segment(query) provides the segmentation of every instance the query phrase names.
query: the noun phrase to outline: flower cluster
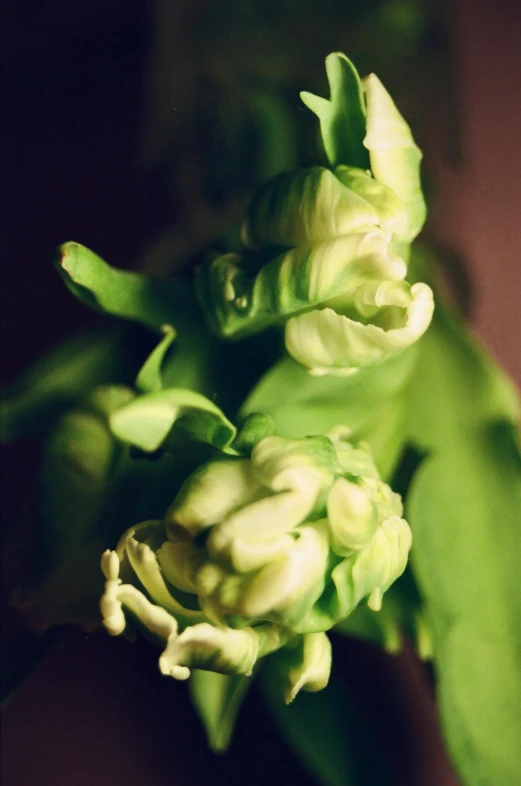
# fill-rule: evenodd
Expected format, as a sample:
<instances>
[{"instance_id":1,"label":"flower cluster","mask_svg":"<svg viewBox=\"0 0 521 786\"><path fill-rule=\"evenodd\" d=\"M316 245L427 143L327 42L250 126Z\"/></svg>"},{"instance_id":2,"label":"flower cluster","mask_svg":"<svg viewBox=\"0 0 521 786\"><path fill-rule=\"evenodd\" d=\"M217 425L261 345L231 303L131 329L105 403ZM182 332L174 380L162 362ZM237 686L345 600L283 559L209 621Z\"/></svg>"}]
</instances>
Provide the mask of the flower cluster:
<instances>
[{"instance_id":1,"label":"flower cluster","mask_svg":"<svg viewBox=\"0 0 521 786\"><path fill-rule=\"evenodd\" d=\"M276 652L285 660L283 693L290 702L300 689L317 690L326 685L331 664L331 648L325 632L347 617L365 597L371 609L379 610L383 593L404 570L411 543L411 531L402 516L401 500L378 475L366 445L352 446L340 429L333 434L296 440L267 435L254 444L250 457L227 456L203 465L188 478L162 520L144 522L124 533L115 551L106 551L101 562L107 585L100 605L105 627L114 636L128 631L134 621L165 645L159 662L162 673L185 680L193 667L228 674L250 675L260 657Z\"/></svg>"},{"instance_id":2,"label":"flower cluster","mask_svg":"<svg viewBox=\"0 0 521 786\"><path fill-rule=\"evenodd\" d=\"M279 175L259 190L251 205L242 231L243 251L218 256L200 270L198 280L199 297L213 330L222 337L237 338L260 331L270 325L284 325L286 349L292 357L315 374L350 374L414 343L427 329L433 313L433 291L424 283L406 283L408 246L420 230L426 214L419 179L420 152L407 125L379 80L373 74L359 86L357 74L344 56L331 55L330 69L340 66L360 90L359 118L363 134L342 159L357 162L356 166L341 162L330 169L317 166ZM340 158L326 143L337 138L328 132L335 106L332 80L332 102L304 93L303 101L319 115L325 146L332 164Z\"/></svg>"}]
</instances>

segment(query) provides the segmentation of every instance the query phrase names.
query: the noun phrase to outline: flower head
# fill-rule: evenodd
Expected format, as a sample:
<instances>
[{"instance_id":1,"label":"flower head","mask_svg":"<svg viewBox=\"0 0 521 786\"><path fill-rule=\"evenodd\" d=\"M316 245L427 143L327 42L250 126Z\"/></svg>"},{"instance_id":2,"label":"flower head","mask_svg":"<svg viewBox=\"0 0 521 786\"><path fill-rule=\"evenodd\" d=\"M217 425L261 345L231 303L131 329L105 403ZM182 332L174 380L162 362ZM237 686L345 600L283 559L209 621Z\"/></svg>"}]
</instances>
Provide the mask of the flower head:
<instances>
[{"instance_id":1,"label":"flower head","mask_svg":"<svg viewBox=\"0 0 521 786\"><path fill-rule=\"evenodd\" d=\"M284 326L286 351L313 373L350 374L414 343L430 324L434 306L432 292L427 285L406 283L408 247L425 220L425 206L419 180L420 151L415 144L409 128L382 84L373 74L361 83L356 70L343 55L333 54L326 60L332 89L331 102L304 92L303 100L318 116L331 169L315 166L279 175L262 187L254 197L242 229L243 251L216 257L198 272L199 297L212 327L221 337L238 338L260 331L270 325Z\"/></svg>"},{"instance_id":2,"label":"flower head","mask_svg":"<svg viewBox=\"0 0 521 786\"><path fill-rule=\"evenodd\" d=\"M293 440L270 435L256 442L249 457L229 456L205 463L186 481L162 520L144 522L124 533L115 551L104 553L102 564L107 586L100 605L105 626L113 636L124 632L136 621L165 646L159 663L162 672L184 680L193 668L229 674L251 674L259 658L280 650L285 697L290 701L300 689L316 690L326 685L332 656L325 632L347 617L365 597L372 608L379 609L383 592L404 570L411 541L410 529L402 517L401 499L379 478L367 448L350 444L338 434Z\"/></svg>"}]
</instances>

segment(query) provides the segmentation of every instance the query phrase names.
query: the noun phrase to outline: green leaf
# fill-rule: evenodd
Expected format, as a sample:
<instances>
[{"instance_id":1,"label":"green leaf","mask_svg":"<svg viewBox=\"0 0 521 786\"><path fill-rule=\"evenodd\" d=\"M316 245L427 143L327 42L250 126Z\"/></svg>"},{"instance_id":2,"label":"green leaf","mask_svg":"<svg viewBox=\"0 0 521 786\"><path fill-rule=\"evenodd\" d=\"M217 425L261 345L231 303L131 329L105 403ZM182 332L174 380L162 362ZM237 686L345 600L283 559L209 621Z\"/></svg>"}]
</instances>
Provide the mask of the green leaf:
<instances>
[{"instance_id":1,"label":"green leaf","mask_svg":"<svg viewBox=\"0 0 521 786\"><path fill-rule=\"evenodd\" d=\"M318 116L320 123L323 143L330 165L334 167L343 164L369 170L369 155L362 145L365 134L365 107L359 75L351 61L343 53L332 53L326 59L326 68L331 94L328 100L307 92L301 92L301 99L308 108Z\"/></svg>"},{"instance_id":2,"label":"green leaf","mask_svg":"<svg viewBox=\"0 0 521 786\"><path fill-rule=\"evenodd\" d=\"M122 440L150 453L161 447L176 422L183 417L182 429L194 439L212 444L222 449L226 448L235 437L236 429L217 406L204 396L193 391L180 388L171 388L138 397L111 415L110 423L113 433Z\"/></svg>"},{"instance_id":3,"label":"green leaf","mask_svg":"<svg viewBox=\"0 0 521 786\"><path fill-rule=\"evenodd\" d=\"M309 769L322 786L389 786L393 781L382 751L374 752L374 732L337 674L333 671L329 684L324 690L314 694L300 693L290 706L284 704L278 673L268 660L261 672L263 693L278 730L296 754Z\"/></svg>"},{"instance_id":4,"label":"green leaf","mask_svg":"<svg viewBox=\"0 0 521 786\"><path fill-rule=\"evenodd\" d=\"M521 462L516 442L515 425L519 407L511 384L457 321L440 307L430 330L421 343L421 354L410 392L411 439L429 455L413 478L407 501L407 517L413 530L413 566L431 625L442 720L451 753L465 783L474 786L516 786L521 768L519 733L521 726L521 586L518 579L521 562Z\"/></svg>"},{"instance_id":5,"label":"green leaf","mask_svg":"<svg viewBox=\"0 0 521 786\"><path fill-rule=\"evenodd\" d=\"M6 393L0 405L0 436L2 442L9 442L22 437L31 432L47 428L52 419L71 406L89 390L108 381L118 382L131 381L137 365L132 357L135 340L128 329L118 328L109 330L90 332L67 341L30 369Z\"/></svg>"},{"instance_id":6,"label":"green leaf","mask_svg":"<svg viewBox=\"0 0 521 786\"><path fill-rule=\"evenodd\" d=\"M352 429L354 440L364 440L370 443L379 472L388 479L395 466L404 445L403 426L407 407L406 390L417 359L417 349L413 346L375 366L361 370L349 377L313 376L292 359L285 357L264 375L245 401L240 414L241 418L256 412L267 414L274 419L277 433L282 436L297 438L324 433L341 423Z\"/></svg>"},{"instance_id":7,"label":"green leaf","mask_svg":"<svg viewBox=\"0 0 521 786\"><path fill-rule=\"evenodd\" d=\"M229 745L238 713L247 691L252 681L252 677L226 675L197 669L192 671L190 681L190 690L192 701L200 717L206 732L210 747L216 752L222 753L226 751Z\"/></svg>"},{"instance_id":8,"label":"green leaf","mask_svg":"<svg viewBox=\"0 0 521 786\"><path fill-rule=\"evenodd\" d=\"M162 370L163 364L166 354L176 337L176 332L172 325L164 325L162 329L164 334L164 338L160 342L155 348L145 362L139 373L135 384L137 389L143 393L152 393L162 389L163 385L162 374Z\"/></svg>"},{"instance_id":9,"label":"green leaf","mask_svg":"<svg viewBox=\"0 0 521 786\"><path fill-rule=\"evenodd\" d=\"M167 281L155 281L144 275L111 267L93 252L78 243L68 242L60 247L56 267L71 292L88 307L127 319L139 322L158 331L163 325L171 323L179 298L175 284Z\"/></svg>"},{"instance_id":10,"label":"green leaf","mask_svg":"<svg viewBox=\"0 0 521 786\"><path fill-rule=\"evenodd\" d=\"M102 511L113 482L121 450L108 427L106 413L134 395L128 388L111 387L96 390L90 398L61 418L44 445L41 470L34 558L26 585L15 592L14 604L32 627L43 629L52 625L70 622L92 624L98 617L98 603L102 585L99 573L99 561L103 548L104 535L100 522Z\"/></svg>"}]
</instances>

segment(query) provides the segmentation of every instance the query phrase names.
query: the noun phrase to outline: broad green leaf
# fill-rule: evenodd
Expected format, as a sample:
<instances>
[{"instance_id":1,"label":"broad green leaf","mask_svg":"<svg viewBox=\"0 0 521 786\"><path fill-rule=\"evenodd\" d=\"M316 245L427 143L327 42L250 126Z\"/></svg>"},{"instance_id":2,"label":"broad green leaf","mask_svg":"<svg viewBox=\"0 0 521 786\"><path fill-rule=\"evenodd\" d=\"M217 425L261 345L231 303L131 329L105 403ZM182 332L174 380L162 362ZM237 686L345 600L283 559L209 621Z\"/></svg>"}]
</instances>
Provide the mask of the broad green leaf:
<instances>
[{"instance_id":1,"label":"broad green leaf","mask_svg":"<svg viewBox=\"0 0 521 786\"><path fill-rule=\"evenodd\" d=\"M17 383L7 390L0 406L0 417L1 441L8 442L23 437L30 432L46 429L55 417L71 406L90 390L98 385L108 382L130 382L139 366L133 358L136 339L132 329L122 328L90 332L67 341L48 356L26 372Z\"/></svg>"},{"instance_id":2,"label":"broad green leaf","mask_svg":"<svg viewBox=\"0 0 521 786\"><path fill-rule=\"evenodd\" d=\"M199 715L205 729L210 747L216 752L225 752L229 745L239 710L252 681L252 677L226 675L213 672L194 669L191 674L190 683L190 690L192 701Z\"/></svg>"},{"instance_id":3,"label":"broad green leaf","mask_svg":"<svg viewBox=\"0 0 521 786\"><path fill-rule=\"evenodd\" d=\"M127 387L97 389L92 396L60 419L44 445L36 525L34 558L26 585L15 593L14 604L23 614L27 623L35 628L46 628L52 625L71 622L90 624L97 619L97 603L102 586L98 569L104 535L100 523L102 511L114 480L121 449L108 428L107 415L111 408L119 406L133 395Z\"/></svg>"},{"instance_id":4,"label":"broad green leaf","mask_svg":"<svg viewBox=\"0 0 521 786\"><path fill-rule=\"evenodd\" d=\"M369 169L369 155L362 145L365 134L365 109L360 78L354 66L343 53L332 53L326 59L326 68L330 89L330 99L328 100L307 92L301 92L301 99L308 108L318 116L320 123L323 143L330 165L334 167L343 164L364 169Z\"/></svg>"},{"instance_id":5,"label":"broad green leaf","mask_svg":"<svg viewBox=\"0 0 521 786\"><path fill-rule=\"evenodd\" d=\"M412 382L409 424L410 433L420 447L441 447L449 442L456 431L465 432L481 423L486 424L501 422L517 423L519 419L519 407L518 396L512 383L476 341L462 323L448 313L441 300L431 326L419 343L418 362Z\"/></svg>"},{"instance_id":6,"label":"broad green leaf","mask_svg":"<svg viewBox=\"0 0 521 786\"><path fill-rule=\"evenodd\" d=\"M68 242L60 247L56 267L70 291L88 307L141 323L158 331L163 325L172 323L179 297L174 283L166 281L156 281L142 274L113 268L94 253L78 243Z\"/></svg>"},{"instance_id":7,"label":"broad green leaf","mask_svg":"<svg viewBox=\"0 0 521 786\"><path fill-rule=\"evenodd\" d=\"M421 341L419 364L411 384L410 407L411 440L429 455L414 476L407 500L406 514L413 530L413 566L432 628L435 665L438 679L441 716L449 748L465 784L472 786L516 786L521 770L521 748L518 743L521 720L521 588L518 577L521 563L521 464L514 431L519 411L514 391L499 369L475 344L462 325L440 308L428 334Z\"/></svg>"},{"instance_id":8,"label":"broad green leaf","mask_svg":"<svg viewBox=\"0 0 521 786\"><path fill-rule=\"evenodd\" d=\"M363 713L347 690L339 676L333 671L328 686L322 691L312 694L300 693L292 704L288 706L284 702L278 673L268 660L261 671L263 694L276 725L288 744L323 786L389 786L394 782L384 755L380 749L375 756L375 734Z\"/></svg>"},{"instance_id":9,"label":"broad green leaf","mask_svg":"<svg viewBox=\"0 0 521 786\"><path fill-rule=\"evenodd\" d=\"M40 544L41 555L47 570L51 571L65 559L71 548L77 547L84 539L89 530L97 520L116 456L116 445L105 418L87 406L72 411L63 416L45 444L42 458L41 497L42 533L47 542ZM131 394L127 389L120 389L120 405L129 401Z\"/></svg>"},{"instance_id":10,"label":"broad green leaf","mask_svg":"<svg viewBox=\"0 0 521 786\"><path fill-rule=\"evenodd\" d=\"M166 354L176 337L176 332L172 325L165 325L163 328L164 337L148 357L141 369L136 380L136 388L143 393L153 393L163 388L162 369Z\"/></svg>"},{"instance_id":11,"label":"broad green leaf","mask_svg":"<svg viewBox=\"0 0 521 786\"><path fill-rule=\"evenodd\" d=\"M197 440L209 442L217 447L226 448L235 437L236 429L217 406L204 396L193 391L180 388L171 388L138 397L112 414L110 418L111 429L117 437L145 451L152 452L161 447L177 420L183 417L183 429Z\"/></svg>"},{"instance_id":12,"label":"broad green leaf","mask_svg":"<svg viewBox=\"0 0 521 786\"><path fill-rule=\"evenodd\" d=\"M350 377L312 376L301 366L290 358L284 357L264 375L245 401L240 414L242 418L256 412L267 414L274 419L277 433L283 436L295 438L324 433L338 425L344 425L353 430L352 440L366 440L371 446L378 469L385 478L389 477L396 464L404 445L403 426L406 410L406 392L417 358L417 350L414 346L369 369L362 369Z\"/></svg>"}]
</instances>

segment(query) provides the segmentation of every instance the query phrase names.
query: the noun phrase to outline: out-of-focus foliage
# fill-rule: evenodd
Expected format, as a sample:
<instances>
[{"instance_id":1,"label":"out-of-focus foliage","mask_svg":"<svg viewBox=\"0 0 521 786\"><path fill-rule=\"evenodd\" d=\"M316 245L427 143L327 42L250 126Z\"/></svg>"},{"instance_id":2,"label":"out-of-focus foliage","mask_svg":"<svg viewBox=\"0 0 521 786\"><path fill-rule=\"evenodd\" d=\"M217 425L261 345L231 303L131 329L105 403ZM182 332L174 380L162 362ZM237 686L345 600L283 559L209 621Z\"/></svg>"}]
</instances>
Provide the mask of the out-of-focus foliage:
<instances>
[{"instance_id":1,"label":"out-of-focus foliage","mask_svg":"<svg viewBox=\"0 0 521 786\"><path fill-rule=\"evenodd\" d=\"M143 156L148 170L154 173L154 183L163 182L169 209L167 224L159 227L143 258L148 270L162 272L182 266L216 240L238 241L234 232L243 215L246 200L258 185L277 174L300 165L325 161L312 118L303 108L298 96L303 85L322 95L325 89L322 61L329 51L346 51L362 73L376 72L399 102L421 143L424 104L431 87L447 81L448 54L443 37L443 8L432 0L327 0L323 3L298 0L258 2L251 0L226 0L220 3L194 6L191 2L172 3L167 0L155 0L153 7L153 31L147 89L148 119Z\"/></svg>"}]
</instances>

